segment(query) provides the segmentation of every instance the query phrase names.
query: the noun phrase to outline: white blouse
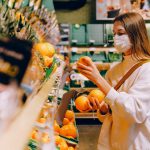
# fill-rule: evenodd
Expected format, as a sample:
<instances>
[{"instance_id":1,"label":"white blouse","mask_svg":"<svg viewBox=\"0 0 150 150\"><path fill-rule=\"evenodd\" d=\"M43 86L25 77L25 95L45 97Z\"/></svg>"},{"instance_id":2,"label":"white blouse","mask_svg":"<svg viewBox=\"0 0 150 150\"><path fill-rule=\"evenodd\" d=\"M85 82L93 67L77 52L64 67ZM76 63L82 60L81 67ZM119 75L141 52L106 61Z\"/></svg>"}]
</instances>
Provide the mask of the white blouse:
<instances>
[{"instance_id":1,"label":"white blouse","mask_svg":"<svg viewBox=\"0 0 150 150\"><path fill-rule=\"evenodd\" d=\"M103 123L100 134L98 144L98 150L150 150L150 63L145 63L133 72L132 74L125 82L117 92L113 87L110 91L106 96L105 101L109 104L113 114L107 114L103 116L99 113L99 118ZM106 77L109 83L114 87L122 77L136 62L131 56L125 56L123 62L119 63L112 68L108 72Z\"/></svg>"}]
</instances>

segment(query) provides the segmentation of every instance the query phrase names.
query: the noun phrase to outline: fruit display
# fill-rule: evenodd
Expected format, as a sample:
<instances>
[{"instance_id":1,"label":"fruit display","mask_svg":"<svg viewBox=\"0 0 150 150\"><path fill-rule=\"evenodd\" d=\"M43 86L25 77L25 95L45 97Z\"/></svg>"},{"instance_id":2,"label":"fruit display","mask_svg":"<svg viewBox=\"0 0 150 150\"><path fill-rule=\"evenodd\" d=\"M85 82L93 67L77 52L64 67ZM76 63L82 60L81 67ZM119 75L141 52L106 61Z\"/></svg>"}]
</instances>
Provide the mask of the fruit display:
<instances>
[{"instance_id":1,"label":"fruit display","mask_svg":"<svg viewBox=\"0 0 150 150\"><path fill-rule=\"evenodd\" d=\"M68 119L68 123L66 124L62 124L62 126L59 125L55 119L53 125L55 137L54 135L54 137L56 146L61 150L75 150L78 143L78 134L77 129L75 123L75 115L73 111L69 110L67 110L65 114L65 118L63 119ZM48 112L49 107L50 109L50 105L48 106L42 108L44 109L41 110L39 118L38 118L34 128L33 129L31 133L30 138L28 145L29 148L33 150L37 150L39 148L43 148L41 147L50 143L50 142L53 138L50 134L50 132L49 132L51 128L50 125L51 125L49 121L51 119L51 115Z\"/></svg>"},{"instance_id":2,"label":"fruit display","mask_svg":"<svg viewBox=\"0 0 150 150\"><path fill-rule=\"evenodd\" d=\"M23 0L8 0L0 2L0 37L15 37L20 39L31 40L34 44L32 52L32 58L23 83L33 87L30 93L31 97L39 92L40 94L39 100L43 96L44 101L47 98L44 98L50 96L52 97L51 101L49 100L45 101L44 105L39 106L40 104L38 98L36 103L41 109L39 115L34 124L32 131L30 135L28 144L26 149L31 150L46 149L50 149L55 147L54 136L54 131L55 129L55 134L60 136L61 140L57 146L60 150L65 150L74 149L78 141L77 139L78 135L77 133L77 129L75 125L75 118L74 113L68 110L65 116L64 120L64 125L60 127L54 119L54 115L57 107L57 102L58 92L61 80L62 74L64 70L64 65L63 61L55 55L55 46L59 40L59 33L58 24L56 18L55 11L49 11L43 4L43 0L29 0L26 6L23 5L25 1ZM51 91L48 96L46 88L46 96L44 94L42 87L50 77L51 75L55 76L54 81L54 85ZM38 113L38 109L34 112ZM38 87L36 82L38 81ZM35 113L34 117L37 115ZM41 88L43 91L41 92Z\"/></svg>"},{"instance_id":3,"label":"fruit display","mask_svg":"<svg viewBox=\"0 0 150 150\"><path fill-rule=\"evenodd\" d=\"M33 42L34 43L36 43L33 49L35 48L39 52L40 56L37 54L33 54L32 59L32 61L28 73L31 78L30 82L28 78L25 82L26 83L32 82L32 85L35 81L33 80L37 79L39 81L44 81L42 80L49 77L51 73L55 71L57 67L55 59L53 56L55 53L54 45L56 45L59 41L60 34L56 17L55 11L51 9L49 9L49 5L51 5L51 2L47 1L39 0L36 1L32 0L7 0L3 1L0 1L0 33L0 37L15 37L21 39L29 40Z\"/></svg>"},{"instance_id":4,"label":"fruit display","mask_svg":"<svg viewBox=\"0 0 150 150\"><path fill-rule=\"evenodd\" d=\"M47 70L48 72L50 68L51 68L50 72L51 71L48 75L44 75L47 76L51 75L49 74L55 71L57 67L57 65L55 59L55 49L53 45L47 42L40 42L35 44L34 43L33 50L33 55L36 57L34 58L39 60L37 61L40 63L38 63L43 69L43 71L47 73ZM36 61L32 62L35 63L35 62Z\"/></svg>"},{"instance_id":5,"label":"fruit display","mask_svg":"<svg viewBox=\"0 0 150 150\"><path fill-rule=\"evenodd\" d=\"M57 147L61 150L75 150L78 143L78 133L75 121L75 115L73 111L71 110L67 110L64 117L63 122L62 126L61 124L60 126L55 119L54 124L55 139L55 143Z\"/></svg>"},{"instance_id":6,"label":"fruit display","mask_svg":"<svg viewBox=\"0 0 150 150\"><path fill-rule=\"evenodd\" d=\"M21 1L13 0L15 1L9 0L5 0L7 1L2 1L0 4L0 15L1 13L0 20L1 24L0 29L0 35L2 36L17 37L17 38L30 40L34 42L46 41L55 45L58 43L59 39L59 33L58 24L56 18L55 11L51 11L47 9L47 5L44 5L43 1L39 0L37 2L32 0L26 2L26 0L19 0ZM24 6L25 2L27 4Z\"/></svg>"},{"instance_id":7,"label":"fruit display","mask_svg":"<svg viewBox=\"0 0 150 150\"><path fill-rule=\"evenodd\" d=\"M24 85L26 85L30 86L33 91L35 87L36 89L36 86L42 84L43 81L48 78L54 73L55 73L56 69L59 67L59 63L61 60L55 57L55 47L51 44L48 42L38 42L33 45L32 54L32 56L30 64L28 68L24 79L23 82Z\"/></svg>"},{"instance_id":8,"label":"fruit display","mask_svg":"<svg viewBox=\"0 0 150 150\"><path fill-rule=\"evenodd\" d=\"M53 126L52 122L53 122L54 111L54 107L48 100L43 106L40 113L38 118L37 121L36 121L31 133L30 138L31 140L35 140L38 144L40 149L44 149L44 147L51 147L48 145L54 144L52 143L54 139L53 134L53 129L52 131Z\"/></svg>"},{"instance_id":9,"label":"fruit display","mask_svg":"<svg viewBox=\"0 0 150 150\"><path fill-rule=\"evenodd\" d=\"M36 43L33 48L35 50L39 52L42 56L46 56L50 58L53 57L54 53L55 55L55 51L54 46L49 43L45 42L38 42L40 43Z\"/></svg>"},{"instance_id":10,"label":"fruit display","mask_svg":"<svg viewBox=\"0 0 150 150\"><path fill-rule=\"evenodd\" d=\"M55 81L52 88L51 93L50 91L49 96L50 98L46 101L45 101L39 114L38 118L37 118L30 136L30 139L35 140L38 144L40 149L51 148L52 145L55 146L54 143L54 133L55 130L55 134L58 135L60 131L60 126L54 120L55 113L57 106L57 102L58 92L60 84L64 66L63 61L58 68L56 73L55 74ZM53 55L49 55L49 57L54 57L54 52ZM49 53L43 53L47 55ZM36 50L33 51L37 51L37 48ZM41 57L43 57L42 55ZM53 132L53 128L54 130Z\"/></svg>"}]
</instances>

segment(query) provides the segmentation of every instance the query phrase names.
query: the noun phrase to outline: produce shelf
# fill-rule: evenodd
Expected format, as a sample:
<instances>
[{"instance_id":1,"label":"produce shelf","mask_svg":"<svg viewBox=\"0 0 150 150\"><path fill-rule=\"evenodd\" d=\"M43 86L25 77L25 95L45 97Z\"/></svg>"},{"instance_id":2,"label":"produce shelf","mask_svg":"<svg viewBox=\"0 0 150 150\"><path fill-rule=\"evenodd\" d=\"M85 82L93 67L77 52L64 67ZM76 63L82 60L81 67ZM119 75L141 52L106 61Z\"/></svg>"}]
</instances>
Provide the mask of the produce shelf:
<instances>
[{"instance_id":1,"label":"produce shelf","mask_svg":"<svg viewBox=\"0 0 150 150\"><path fill-rule=\"evenodd\" d=\"M76 118L84 118L93 119L97 118L97 113L95 111L94 113L92 112L83 113L79 112L80 113L75 113Z\"/></svg>"}]
</instances>

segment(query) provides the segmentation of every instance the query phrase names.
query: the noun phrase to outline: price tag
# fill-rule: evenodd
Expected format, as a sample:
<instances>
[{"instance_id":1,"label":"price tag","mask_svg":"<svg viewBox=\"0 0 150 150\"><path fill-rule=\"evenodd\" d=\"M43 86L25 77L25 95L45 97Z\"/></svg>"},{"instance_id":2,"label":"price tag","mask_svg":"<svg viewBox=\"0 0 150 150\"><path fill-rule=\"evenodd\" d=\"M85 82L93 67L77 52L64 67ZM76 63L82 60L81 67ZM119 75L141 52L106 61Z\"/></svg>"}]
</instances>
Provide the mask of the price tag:
<instances>
[{"instance_id":1,"label":"price tag","mask_svg":"<svg viewBox=\"0 0 150 150\"><path fill-rule=\"evenodd\" d=\"M114 48L109 48L109 52L116 52L116 49Z\"/></svg>"},{"instance_id":2,"label":"price tag","mask_svg":"<svg viewBox=\"0 0 150 150\"><path fill-rule=\"evenodd\" d=\"M95 40L90 40L89 39L90 43L95 43Z\"/></svg>"},{"instance_id":3,"label":"price tag","mask_svg":"<svg viewBox=\"0 0 150 150\"><path fill-rule=\"evenodd\" d=\"M90 51L96 51L96 48L94 47L89 48Z\"/></svg>"},{"instance_id":4,"label":"price tag","mask_svg":"<svg viewBox=\"0 0 150 150\"><path fill-rule=\"evenodd\" d=\"M77 47L73 47L72 50L72 52L77 52L78 50L78 48Z\"/></svg>"}]
</instances>

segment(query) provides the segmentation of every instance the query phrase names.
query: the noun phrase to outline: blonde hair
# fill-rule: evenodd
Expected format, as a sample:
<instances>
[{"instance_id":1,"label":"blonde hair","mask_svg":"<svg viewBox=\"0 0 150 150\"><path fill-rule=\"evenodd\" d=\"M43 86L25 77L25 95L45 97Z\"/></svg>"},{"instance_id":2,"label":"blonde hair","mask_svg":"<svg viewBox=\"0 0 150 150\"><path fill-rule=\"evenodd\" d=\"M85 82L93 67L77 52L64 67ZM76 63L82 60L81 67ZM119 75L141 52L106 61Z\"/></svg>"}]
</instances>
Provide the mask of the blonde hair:
<instances>
[{"instance_id":1,"label":"blonde hair","mask_svg":"<svg viewBox=\"0 0 150 150\"><path fill-rule=\"evenodd\" d=\"M117 21L121 22L121 23L125 29L129 37L130 41L132 45L131 52L132 56L139 60L140 59L145 59L150 58L150 45L148 36L144 20L140 14L132 12L128 13L125 13L118 16L114 19L114 22L118 22Z\"/></svg>"}]
</instances>

